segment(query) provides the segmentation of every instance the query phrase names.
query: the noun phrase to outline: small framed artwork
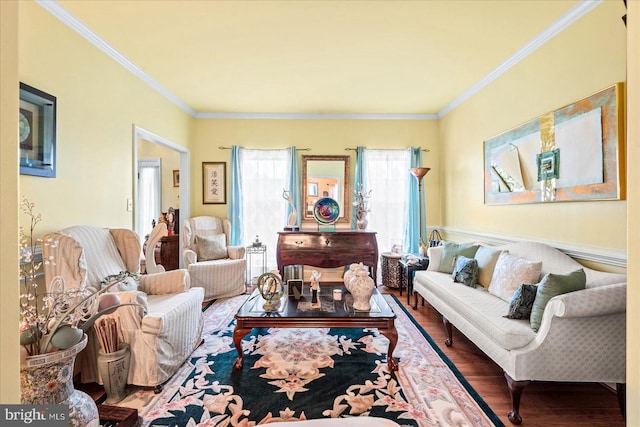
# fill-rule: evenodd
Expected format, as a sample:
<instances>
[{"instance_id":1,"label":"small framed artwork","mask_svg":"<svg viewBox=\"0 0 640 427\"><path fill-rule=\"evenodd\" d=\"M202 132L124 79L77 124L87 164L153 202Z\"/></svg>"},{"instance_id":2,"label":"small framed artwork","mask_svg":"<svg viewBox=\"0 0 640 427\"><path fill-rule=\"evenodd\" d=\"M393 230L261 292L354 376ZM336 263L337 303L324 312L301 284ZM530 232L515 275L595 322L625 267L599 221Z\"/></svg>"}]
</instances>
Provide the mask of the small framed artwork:
<instances>
[{"instance_id":1,"label":"small framed artwork","mask_svg":"<svg viewBox=\"0 0 640 427\"><path fill-rule=\"evenodd\" d=\"M537 154L536 157L538 177L537 176L537 181L541 181L555 178L559 178L559 149L556 149Z\"/></svg>"},{"instance_id":2,"label":"small framed artwork","mask_svg":"<svg viewBox=\"0 0 640 427\"><path fill-rule=\"evenodd\" d=\"M226 162L203 162L203 204L226 204Z\"/></svg>"},{"instance_id":3,"label":"small framed artwork","mask_svg":"<svg viewBox=\"0 0 640 427\"><path fill-rule=\"evenodd\" d=\"M180 185L180 171L178 170L173 170L173 187L179 187Z\"/></svg>"},{"instance_id":4,"label":"small framed artwork","mask_svg":"<svg viewBox=\"0 0 640 427\"><path fill-rule=\"evenodd\" d=\"M19 139L19 145L20 153L19 164L20 174L54 178L56 174L56 97L20 82Z\"/></svg>"},{"instance_id":5,"label":"small framed artwork","mask_svg":"<svg viewBox=\"0 0 640 427\"><path fill-rule=\"evenodd\" d=\"M308 186L307 193L308 191L308 196L317 196L318 194L318 187L317 183L309 183Z\"/></svg>"}]
</instances>

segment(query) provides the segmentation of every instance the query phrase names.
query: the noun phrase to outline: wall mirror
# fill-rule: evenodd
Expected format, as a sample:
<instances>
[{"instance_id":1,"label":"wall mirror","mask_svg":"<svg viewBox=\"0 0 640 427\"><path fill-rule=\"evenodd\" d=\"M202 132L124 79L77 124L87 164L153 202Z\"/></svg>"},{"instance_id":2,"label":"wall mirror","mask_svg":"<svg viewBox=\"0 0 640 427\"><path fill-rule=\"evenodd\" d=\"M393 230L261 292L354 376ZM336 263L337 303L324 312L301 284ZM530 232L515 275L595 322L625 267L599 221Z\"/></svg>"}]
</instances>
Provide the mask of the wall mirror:
<instances>
[{"instance_id":1,"label":"wall mirror","mask_svg":"<svg viewBox=\"0 0 640 427\"><path fill-rule=\"evenodd\" d=\"M346 156L302 155L303 169L302 173L303 181L303 206L302 208L304 220L314 220L313 212L313 208L316 201L323 197L330 197L336 200L340 207L340 215L338 222L351 222L351 200L349 186L350 157Z\"/></svg>"}]
</instances>

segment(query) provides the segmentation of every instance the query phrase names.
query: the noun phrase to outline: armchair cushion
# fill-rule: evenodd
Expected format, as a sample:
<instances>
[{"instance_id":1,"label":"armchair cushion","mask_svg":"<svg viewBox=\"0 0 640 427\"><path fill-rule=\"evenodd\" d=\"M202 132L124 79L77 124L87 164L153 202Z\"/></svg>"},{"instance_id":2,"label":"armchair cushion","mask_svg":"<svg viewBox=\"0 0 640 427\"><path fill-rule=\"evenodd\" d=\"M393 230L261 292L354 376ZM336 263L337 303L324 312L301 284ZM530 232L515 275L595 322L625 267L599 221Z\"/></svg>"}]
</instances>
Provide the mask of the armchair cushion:
<instances>
[{"instance_id":1,"label":"armchair cushion","mask_svg":"<svg viewBox=\"0 0 640 427\"><path fill-rule=\"evenodd\" d=\"M195 240L195 244L197 249L198 259L200 261L223 259L228 257L226 237L223 233L205 236L201 235L196 235Z\"/></svg>"}]
</instances>

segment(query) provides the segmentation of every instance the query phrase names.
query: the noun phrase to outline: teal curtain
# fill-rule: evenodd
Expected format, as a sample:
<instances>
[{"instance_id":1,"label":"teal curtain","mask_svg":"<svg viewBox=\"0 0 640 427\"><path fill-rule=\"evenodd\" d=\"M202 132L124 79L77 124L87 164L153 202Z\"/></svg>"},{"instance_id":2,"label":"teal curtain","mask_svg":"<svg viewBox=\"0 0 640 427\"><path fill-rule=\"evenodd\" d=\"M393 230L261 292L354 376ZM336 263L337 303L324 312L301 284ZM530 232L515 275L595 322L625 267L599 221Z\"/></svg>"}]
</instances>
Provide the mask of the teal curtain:
<instances>
[{"instance_id":1,"label":"teal curtain","mask_svg":"<svg viewBox=\"0 0 640 427\"><path fill-rule=\"evenodd\" d=\"M409 195L407 205L405 210L406 214L404 240L405 251L409 253L418 254L420 236L422 235L426 243L427 238L426 233L426 214L424 194L424 177L422 182L423 197L419 197L418 191L419 189L417 180L408 170L407 173ZM410 168L421 167L422 161L422 150L419 148L410 147ZM422 212L423 219L422 224L422 233L420 231L420 212Z\"/></svg>"},{"instance_id":2,"label":"teal curtain","mask_svg":"<svg viewBox=\"0 0 640 427\"><path fill-rule=\"evenodd\" d=\"M360 184L365 188L365 184L364 155L365 147L359 145L356 149L356 158L354 174L353 189L356 193ZM357 229L356 220L356 214L357 208L352 206L352 212L351 229Z\"/></svg>"},{"instance_id":3,"label":"teal curtain","mask_svg":"<svg viewBox=\"0 0 640 427\"><path fill-rule=\"evenodd\" d=\"M295 225L298 226L301 222L301 180L298 166L297 151L295 146L289 147L289 153L288 188L293 200L296 211L297 217ZM293 210L289 204L287 204L286 216L287 220Z\"/></svg>"},{"instance_id":4,"label":"teal curtain","mask_svg":"<svg viewBox=\"0 0 640 427\"><path fill-rule=\"evenodd\" d=\"M228 208L228 217L231 222L231 230L230 243L234 246L242 246L242 205L241 182L240 157L241 153L241 147L236 146L232 146L231 152L230 167L229 203Z\"/></svg>"}]
</instances>

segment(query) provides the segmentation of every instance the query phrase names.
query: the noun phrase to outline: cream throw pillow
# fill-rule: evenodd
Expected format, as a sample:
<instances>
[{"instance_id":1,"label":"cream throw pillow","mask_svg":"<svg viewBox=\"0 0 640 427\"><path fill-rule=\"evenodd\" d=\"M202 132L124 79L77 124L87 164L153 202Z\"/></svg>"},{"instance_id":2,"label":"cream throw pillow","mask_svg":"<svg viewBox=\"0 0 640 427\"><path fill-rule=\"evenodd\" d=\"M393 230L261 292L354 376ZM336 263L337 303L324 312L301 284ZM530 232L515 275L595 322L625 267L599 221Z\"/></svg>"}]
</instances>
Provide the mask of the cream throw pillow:
<instances>
[{"instance_id":1,"label":"cream throw pillow","mask_svg":"<svg viewBox=\"0 0 640 427\"><path fill-rule=\"evenodd\" d=\"M195 243L197 251L198 261L214 260L226 258L228 257L225 234L221 233L207 236L196 235L195 239Z\"/></svg>"},{"instance_id":2,"label":"cream throw pillow","mask_svg":"<svg viewBox=\"0 0 640 427\"><path fill-rule=\"evenodd\" d=\"M495 266L488 292L508 302L510 301L513 294L520 285L525 283L530 284L534 284L539 282L540 278L542 262L537 262L516 257L507 253L502 252L499 256Z\"/></svg>"},{"instance_id":3,"label":"cream throw pillow","mask_svg":"<svg viewBox=\"0 0 640 427\"><path fill-rule=\"evenodd\" d=\"M427 250L427 254L429 258L429 263L426 271L438 271L441 260L443 249L442 245L434 247L429 247Z\"/></svg>"},{"instance_id":4,"label":"cream throw pillow","mask_svg":"<svg viewBox=\"0 0 640 427\"><path fill-rule=\"evenodd\" d=\"M496 263L502 250L489 248L481 245L474 256L478 263L479 272L477 282L485 288L488 288L491 283L492 278Z\"/></svg>"}]
</instances>

